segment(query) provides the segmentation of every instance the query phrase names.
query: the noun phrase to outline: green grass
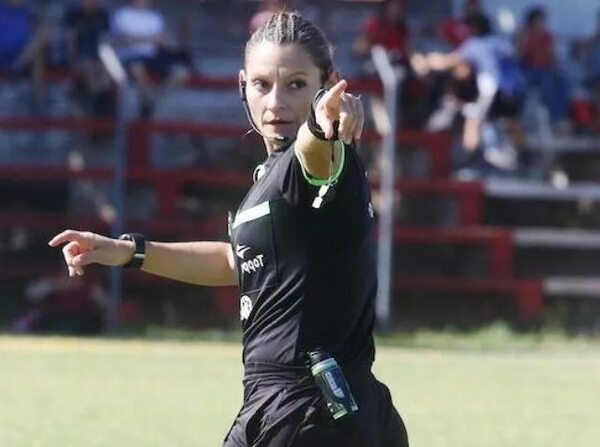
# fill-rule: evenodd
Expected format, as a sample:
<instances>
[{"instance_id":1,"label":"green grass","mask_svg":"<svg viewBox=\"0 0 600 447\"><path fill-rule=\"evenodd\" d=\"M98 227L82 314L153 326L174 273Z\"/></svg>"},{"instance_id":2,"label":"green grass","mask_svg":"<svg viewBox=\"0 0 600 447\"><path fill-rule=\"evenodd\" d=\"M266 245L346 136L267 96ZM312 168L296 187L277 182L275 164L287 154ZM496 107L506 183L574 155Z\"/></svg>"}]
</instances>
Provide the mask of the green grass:
<instances>
[{"instance_id":1,"label":"green grass","mask_svg":"<svg viewBox=\"0 0 600 447\"><path fill-rule=\"evenodd\" d=\"M0 447L75 447L218 446L239 407L241 396L240 346L236 343L200 340L178 341L0 337ZM596 446L600 439L600 426L597 422L600 405L600 349L597 343L551 339L540 342L539 338L498 341L503 336L455 336L427 334L420 337L381 340L375 370L378 377L389 385L396 403L405 418L413 446L491 447L520 446L560 447ZM401 343L404 347L390 347L391 343Z\"/></svg>"}]
</instances>

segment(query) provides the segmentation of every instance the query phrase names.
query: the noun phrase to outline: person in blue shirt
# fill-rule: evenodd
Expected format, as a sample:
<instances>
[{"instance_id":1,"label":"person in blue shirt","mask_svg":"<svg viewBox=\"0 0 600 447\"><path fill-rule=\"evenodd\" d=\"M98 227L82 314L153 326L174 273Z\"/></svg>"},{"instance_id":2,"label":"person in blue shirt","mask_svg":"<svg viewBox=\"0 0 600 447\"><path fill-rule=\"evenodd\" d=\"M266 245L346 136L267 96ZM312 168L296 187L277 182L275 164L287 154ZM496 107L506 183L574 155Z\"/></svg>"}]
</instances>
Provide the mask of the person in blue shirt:
<instances>
[{"instance_id":1,"label":"person in blue shirt","mask_svg":"<svg viewBox=\"0 0 600 447\"><path fill-rule=\"evenodd\" d=\"M35 88L36 98L39 104L42 97L44 82L44 72L45 64L44 51L48 42L48 30L37 22L36 18L25 0L0 0L0 75L10 78L30 78Z\"/></svg>"}]
</instances>

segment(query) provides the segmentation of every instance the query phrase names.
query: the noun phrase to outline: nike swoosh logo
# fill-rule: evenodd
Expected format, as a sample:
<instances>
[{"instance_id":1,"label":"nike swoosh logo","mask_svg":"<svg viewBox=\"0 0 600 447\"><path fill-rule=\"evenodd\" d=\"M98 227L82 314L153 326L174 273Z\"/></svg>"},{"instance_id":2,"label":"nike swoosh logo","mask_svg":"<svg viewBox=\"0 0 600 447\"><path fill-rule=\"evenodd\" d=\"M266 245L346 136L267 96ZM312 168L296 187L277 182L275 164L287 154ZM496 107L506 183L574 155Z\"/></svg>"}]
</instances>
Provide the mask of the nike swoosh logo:
<instances>
[{"instance_id":1,"label":"nike swoosh logo","mask_svg":"<svg viewBox=\"0 0 600 447\"><path fill-rule=\"evenodd\" d=\"M236 252L237 256L241 258L242 259L244 259L245 254L250 248L250 247L242 245L237 245Z\"/></svg>"}]
</instances>

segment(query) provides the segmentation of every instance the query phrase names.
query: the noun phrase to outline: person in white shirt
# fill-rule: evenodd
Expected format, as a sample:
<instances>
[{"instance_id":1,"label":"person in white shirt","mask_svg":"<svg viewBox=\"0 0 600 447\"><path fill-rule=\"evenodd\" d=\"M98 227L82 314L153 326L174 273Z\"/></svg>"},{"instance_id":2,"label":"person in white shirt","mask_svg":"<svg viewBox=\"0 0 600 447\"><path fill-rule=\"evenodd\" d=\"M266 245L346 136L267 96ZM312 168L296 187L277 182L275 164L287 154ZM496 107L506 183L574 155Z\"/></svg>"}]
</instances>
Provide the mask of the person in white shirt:
<instances>
[{"instance_id":1,"label":"person in white shirt","mask_svg":"<svg viewBox=\"0 0 600 447\"><path fill-rule=\"evenodd\" d=\"M130 4L116 10L112 19L111 29L117 48L117 54L140 89L140 115L145 118L149 116L152 110L156 96L153 77L157 77L169 84L180 83L187 78L187 70L174 70L175 66L182 67L167 48L167 31L165 19L160 12L152 8L152 0L131 0Z\"/></svg>"},{"instance_id":2,"label":"person in white shirt","mask_svg":"<svg viewBox=\"0 0 600 447\"><path fill-rule=\"evenodd\" d=\"M488 118L505 118L507 131L518 145L523 140L517 118L521 107L521 90L525 83L515 63L515 52L512 43L503 37L493 34L489 22L485 17L473 18L470 24L474 35L465 41L454 51L446 54L438 53L412 55L411 63L415 71L423 76L431 71L450 71L452 98L456 108L460 108L465 119L462 138L463 147L471 154L475 154L481 143L481 127Z\"/></svg>"}]
</instances>

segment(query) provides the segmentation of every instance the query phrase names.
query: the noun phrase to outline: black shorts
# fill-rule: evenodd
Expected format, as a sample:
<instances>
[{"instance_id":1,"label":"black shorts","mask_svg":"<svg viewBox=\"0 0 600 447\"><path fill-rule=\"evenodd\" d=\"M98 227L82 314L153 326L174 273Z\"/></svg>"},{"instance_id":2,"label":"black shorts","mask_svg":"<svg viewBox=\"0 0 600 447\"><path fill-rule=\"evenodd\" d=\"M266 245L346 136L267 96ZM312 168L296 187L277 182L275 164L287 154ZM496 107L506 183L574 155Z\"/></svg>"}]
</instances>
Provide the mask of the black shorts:
<instances>
[{"instance_id":1,"label":"black shorts","mask_svg":"<svg viewBox=\"0 0 600 447\"><path fill-rule=\"evenodd\" d=\"M245 379L244 396L244 403L224 441L223 447L408 447L407 433L402 420L392 403L390 392L385 385L377 381L370 372L359 377L347 378L360 410L355 414L336 421L331 417L318 390L314 385L312 377L294 378L273 374Z\"/></svg>"},{"instance_id":2,"label":"black shorts","mask_svg":"<svg viewBox=\"0 0 600 447\"><path fill-rule=\"evenodd\" d=\"M141 65L150 73L156 76L161 80L163 80L168 77L175 66L181 66L191 70L192 68L192 62L187 53L179 50L159 49L154 56L142 56L129 58L122 61L128 72L131 74L132 66L137 65Z\"/></svg>"}]
</instances>

